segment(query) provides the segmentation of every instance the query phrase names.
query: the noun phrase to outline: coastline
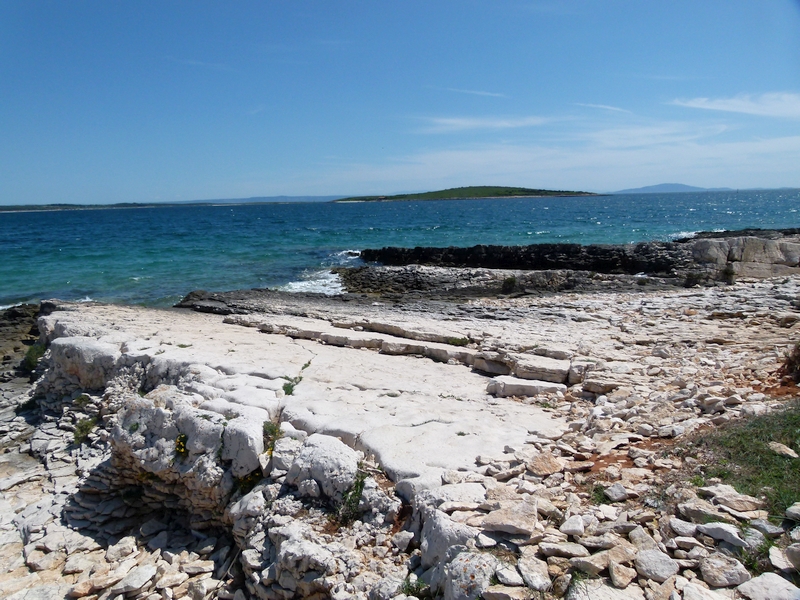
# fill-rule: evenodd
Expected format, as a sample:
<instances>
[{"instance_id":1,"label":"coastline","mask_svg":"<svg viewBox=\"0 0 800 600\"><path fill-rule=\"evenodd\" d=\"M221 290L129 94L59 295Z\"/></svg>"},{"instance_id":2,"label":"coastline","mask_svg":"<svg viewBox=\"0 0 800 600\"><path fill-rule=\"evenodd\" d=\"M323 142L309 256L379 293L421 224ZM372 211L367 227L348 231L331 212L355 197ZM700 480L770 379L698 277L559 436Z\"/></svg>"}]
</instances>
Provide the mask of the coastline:
<instances>
[{"instance_id":1,"label":"coastline","mask_svg":"<svg viewBox=\"0 0 800 600\"><path fill-rule=\"evenodd\" d=\"M786 397L771 396L783 383L775 373L800 321L800 273L771 274L774 266L788 267L762 243L762 253L745 260L714 262L714 273L724 272L728 262L741 263L732 283L710 277L687 288L679 276L641 286L634 275L590 276L584 290L501 290L509 271L460 267L369 267L361 273L398 270L381 280L432 281L389 291L356 289L337 297L258 290L190 294L174 309L50 301L42 303L41 339L49 344L35 387L8 399L8 406L38 404L7 420L1 501L15 517L3 522L5 575L0 576L0 591L16 600L28 593L147 596L169 588L174 597L265 598L406 598L412 584L456 596L522 597L540 590L565 591L576 567L601 576L586 583L592 597L639 598L658 592L722 599L704 561L718 558L719 539L690 535L708 554L690 557L674 542L683 523L756 521L763 516L757 498L744 510L740 494L736 510L685 483L694 468L689 455L671 451L692 434L783 407ZM354 521L330 525L359 476L364 486ZM97 418L83 445L72 441L79 424ZM283 437L267 439L265 422L275 423ZM737 573L745 586L747 580L735 564L719 570ZM252 489L240 482L258 472ZM48 502L44 514L26 507ZM758 263L769 277L751 275ZM592 500L598 485L605 503ZM442 290L442 278L457 282Z\"/></svg>"}]
</instances>

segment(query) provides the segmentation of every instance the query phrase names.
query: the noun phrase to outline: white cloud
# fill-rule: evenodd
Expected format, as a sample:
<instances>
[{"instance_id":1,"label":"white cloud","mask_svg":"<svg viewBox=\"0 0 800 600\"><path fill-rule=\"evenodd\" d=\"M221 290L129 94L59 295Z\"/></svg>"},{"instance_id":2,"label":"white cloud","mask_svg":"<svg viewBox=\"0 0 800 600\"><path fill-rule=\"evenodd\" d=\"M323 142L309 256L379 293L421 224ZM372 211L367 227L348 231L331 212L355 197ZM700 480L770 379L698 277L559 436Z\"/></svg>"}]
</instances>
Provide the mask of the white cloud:
<instances>
[{"instance_id":1,"label":"white cloud","mask_svg":"<svg viewBox=\"0 0 800 600\"><path fill-rule=\"evenodd\" d=\"M455 88L441 88L433 87L433 89L439 89L444 91L448 91L457 93L480 96L506 98L506 94L485 91L475 90L471 90Z\"/></svg>"},{"instance_id":2,"label":"white cloud","mask_svg":"<svg viewBox=\"0 0 800 600\"><path fill-rule=\"evenodd\" d=\"M586 103L575 103L576 106L580 106L584 107L601 109L610 111L627 113L631 113L631 111L617 107L607 105Z\"/></svg>"},{"instance_id":3,"label":"white cloud","mask_svg":"<svg viewBox=\"0 0 800 600\"><path fill-rule=\"evenodd\" d=\"M783 92L781 93L767 93L755 96L743 94L730 98L720 98L716 99L704 98L698 98L687 100L674 100L672 104L686 107L772 117L789 118L795 119L800 118L800 94Z\"/></svg>"},{"instance_id":4,"label":"white cloud","mask_svg":"<svg viewBox=\"0 0 800 600\"><path fill-rule=\"evenodd\" d=\"M428 126L418 130L422 133L446 133L479 130L501 130L537 126L549 122L546 118L530 116L517 118L485 117L481 118L459 117L439 117L426 119Z\"/></svg>"}]
</instances>

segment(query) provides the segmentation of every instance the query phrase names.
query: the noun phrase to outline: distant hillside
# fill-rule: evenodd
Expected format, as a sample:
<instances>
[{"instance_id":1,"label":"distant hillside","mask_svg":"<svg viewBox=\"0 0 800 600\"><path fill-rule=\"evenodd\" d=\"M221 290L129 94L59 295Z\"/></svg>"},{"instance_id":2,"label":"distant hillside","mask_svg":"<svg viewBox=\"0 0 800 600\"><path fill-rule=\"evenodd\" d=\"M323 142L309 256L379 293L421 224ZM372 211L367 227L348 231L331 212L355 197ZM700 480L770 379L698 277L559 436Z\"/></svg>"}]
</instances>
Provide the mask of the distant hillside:
<instances>
[{"instance_id":1,"label":"distant hillside","mask_svg":"<svg viewBox=\"0 0 800 600\"><path fill-rule=\"evenodd\" d=\"M491 198L523 197L560 196L592 196L597 194L579 191L561 191L500 186L469 186L429 192L388 196L366 196L342 198L333 202L373 202L419 200L468 199Z\"/></svg>"},{"instance_id":2,"label":"distant hillside","mask_svg":"<svg viewBox=\"0 0 800 600\"><path fill-rule=\"evenodd\" d=\"M621 190L613 193L616 194L637 194L660 193L702 192L711 191L730 191L732 188L704 188L675 183L664 183L645 187Z\"/></svg>"}]
</instances>

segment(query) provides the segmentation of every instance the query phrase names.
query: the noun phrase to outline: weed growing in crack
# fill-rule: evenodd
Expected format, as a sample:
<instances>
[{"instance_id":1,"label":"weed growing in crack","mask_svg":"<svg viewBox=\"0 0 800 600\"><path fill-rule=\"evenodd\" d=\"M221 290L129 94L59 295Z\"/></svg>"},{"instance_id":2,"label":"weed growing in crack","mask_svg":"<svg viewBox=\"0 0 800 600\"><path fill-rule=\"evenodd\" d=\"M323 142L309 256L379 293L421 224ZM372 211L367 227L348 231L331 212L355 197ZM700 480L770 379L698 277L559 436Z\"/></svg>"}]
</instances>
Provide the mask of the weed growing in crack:
<instances>
[{"instance_id":1,"label":"weed growing in crack","mask_svg":"<svg viewBox=\"0 0 800 600\"><path fill-rule=\"evenodd\" d=\"M334 519L340 526L345 526L350 524L356 520L360 514L358 508L362 495L367 474L363 471L359 469L354 482L350 488L343 496L342 502L337 508Z\"/></svg>"},{"instance_id":2,"label":"weed growing in crack","mask_svg":"<svg viewBox=\"0 0 800 600\"><path fill-rule=\"evenodd\" d=\"M77 423L74 433L74 441L75 445L82 445L88 438L89 434L94 428L97 423L97 419L95 417L84 419Z\"/></svg>"},{"instance_id":3,"label":"weed growing in crack","mask_svg":"<svg viewBox=\"0 0 800 600\"><path fill-rule=\"evenodd\" d=\"M280 422L266 421L263 424L263 441L265 450L271 455L274 449L275 442L283 436L283 432L280 427Z\"/></svg>"}]
</instances>

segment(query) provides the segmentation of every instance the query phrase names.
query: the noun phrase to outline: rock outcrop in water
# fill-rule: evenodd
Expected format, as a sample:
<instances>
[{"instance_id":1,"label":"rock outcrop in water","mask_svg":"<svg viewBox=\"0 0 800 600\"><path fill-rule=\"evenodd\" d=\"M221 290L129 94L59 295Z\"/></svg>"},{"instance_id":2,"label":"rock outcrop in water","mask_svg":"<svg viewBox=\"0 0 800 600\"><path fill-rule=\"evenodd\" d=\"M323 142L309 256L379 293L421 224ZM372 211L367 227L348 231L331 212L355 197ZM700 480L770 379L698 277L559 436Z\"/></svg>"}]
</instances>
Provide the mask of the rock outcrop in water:
<instances>
[{"instance_id":1,"label":"rock outcrop in water","mask_svg":"<svg viewBox=\"0 0 800 600\"><path fill-rule=\"evenodd\" d=\"M486 246L436 248L432 247L364 249L360 254L364 261L381 265L337 270L349 292L384 293L400 293L450 290L473 294L487 291L510 293L532 290L559 291L574 289L593 289L597 282L609 282L621 288L645 284L648 277L651 283L686 286L717 281L730 282L738 278L784 276L800 272L800 231L795 228L777 231L744 230L740 232L708 233L672 242L648 242L620 245L538 244L526 246ZM437 271L419 267L439 267Z\"/></svg>"}]
</instances>

